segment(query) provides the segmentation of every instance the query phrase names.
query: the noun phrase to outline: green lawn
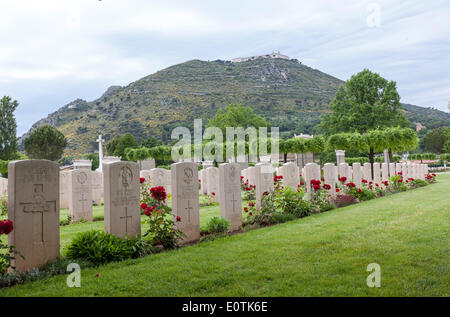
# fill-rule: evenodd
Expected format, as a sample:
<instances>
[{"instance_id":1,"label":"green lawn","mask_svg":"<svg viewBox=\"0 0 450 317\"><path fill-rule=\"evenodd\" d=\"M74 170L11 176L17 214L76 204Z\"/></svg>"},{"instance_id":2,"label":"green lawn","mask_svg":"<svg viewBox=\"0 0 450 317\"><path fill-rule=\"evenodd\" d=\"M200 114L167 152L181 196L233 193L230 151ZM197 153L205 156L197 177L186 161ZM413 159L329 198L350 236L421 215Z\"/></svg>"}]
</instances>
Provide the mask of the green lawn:
<instances>
[{"instance_id":1,"label":"green lawn","mask_svg":"<svg viewBox=\"0 0 450 317\"><path fill-rule=\"evenodd\" d=\"M0 290L0 296L449 296L450 275L449 268L449 249L450 175L439 175L437 184L300 219L294 221L182 248L178 250L112 264L82 271L81 288L67 288L64 275ZM381 288L369 288L366 284L368 263L378 263L381 267ZM102 228L103 222L91 224L79 224L61 228L62 245L74 231L82 231L96 225ZM201 217L203 224L211 215L218 214L218 207L202 208Z\"/></svg>"}]
</instances>

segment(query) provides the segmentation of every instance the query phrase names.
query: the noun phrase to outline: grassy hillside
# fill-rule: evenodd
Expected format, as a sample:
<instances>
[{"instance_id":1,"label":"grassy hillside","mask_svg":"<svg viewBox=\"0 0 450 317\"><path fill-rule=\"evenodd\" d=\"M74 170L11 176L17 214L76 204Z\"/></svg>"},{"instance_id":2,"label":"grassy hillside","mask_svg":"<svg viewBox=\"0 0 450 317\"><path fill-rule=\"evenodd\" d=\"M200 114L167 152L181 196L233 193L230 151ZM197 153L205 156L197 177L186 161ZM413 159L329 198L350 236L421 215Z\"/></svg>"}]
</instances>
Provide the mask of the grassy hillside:
<instances>
[{"instance_id":1,"label":"grassy hillside","mask_svg":"<svg viewBox=\"0 0 450 317\"><path fill-rule=\"evenodd\" d=\"M329 105L342 81L336 78L306 66L296 61L277 59L258 59L253 61L234 63L219 60L209 62L194 60L170 67L143 78L124 87L111 87L99 99L89 102L78 99L36 123L33 128L45 123L49 123L59 128L69 139L67 154L85 153L94 151L96 147L96 136L101 133L108 140L117 135L130 132L139 140L152 136L165 141L169 140L172 129L177 126L192 127L194 118L202 118L205 124L221 108L231 103L240 103L251 107L271 124L287 134L300 133L315 133L314 127L320 122L320 115L326 113ZM409 105L405 114L414 122L426 121L425 125L429 125L429 121L450 124L450 114Z\"/></svg>"},{"instance_id":2,"label":"grassy hillside","mask_svg":"<svg viewBox=\"0 0 450 317\"><path fill-rule=\"evenodd\" d=\"M0 296L213 296L441 296L449 296L449 229L450 197L447 192L450 185L450 175L439 175L436 184L338 209L289 222L179 249L138 259L115 263L82 271L81 288L67 288L65 275L0 290ZM370 288L366 286L367 265L375 262L381 266L381 288ZM206 209L207 216L214 216L219 210Z\"/></svg>"}]
</instances>

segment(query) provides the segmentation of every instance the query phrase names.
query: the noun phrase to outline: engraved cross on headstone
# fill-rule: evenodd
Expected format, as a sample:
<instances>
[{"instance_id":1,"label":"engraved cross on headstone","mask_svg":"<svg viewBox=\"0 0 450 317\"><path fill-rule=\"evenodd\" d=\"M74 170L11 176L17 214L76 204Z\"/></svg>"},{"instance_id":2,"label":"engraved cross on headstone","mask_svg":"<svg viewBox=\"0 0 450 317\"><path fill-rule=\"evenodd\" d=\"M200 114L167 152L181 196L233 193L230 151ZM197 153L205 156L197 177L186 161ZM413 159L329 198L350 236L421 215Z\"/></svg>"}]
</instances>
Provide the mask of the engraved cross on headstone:
<instances>
[{"instance_id":1,"label":"engraved cross on headstone","mask_svg":"<svg viewBox=\"0 0 450 317\"><path fill-rule=\"evenodd\" d=\"M235 197L235 192L231 193L233 194L231 201L232 201L233 209L233 213L236 212L235 205L235 204L237 201Z\"/></svg>"},{"instance_id":2,"label":"engraved cross on headstone","mask_svg":"<svg viewBox=\"0 0 450 317\"><path fill-rule=\"evenodd\" d=\"M84 212L86 211L85 206L85 202L87 202L87 199L85 197L85 193L83 192L82 191L81 196L82 196L80 200L81 203L82 201L82 211Z\"/></svg>"},{"instance_id":3,"label":"engraved cross on headstone","mask_svg":"<svg viewBox=\"0 0 450 317\"><path fill-rule=\"evenodd\" d=\"M54 204L56 212L56 201L45 201L45 197L43 195L43 184L35 184L33 190L34 190L33 197L33 201L29 203L19 203L24 206L23 211L25 213L29 213L33 214L36 213L41 213L41 230L40 234L41 242L44 242L44 212L50 212L49 204Z\"/></svg>"},{"instance_id":4,"label":"engraved cross on headstone","mask_svg":"<svg viewBox=\"0 0 450 317\"><path fill-rule=\"evenodd\" d=\"M125 216L119 218L121 219L125 219L125 230L126 228L125 232L128 233L128 219L131 219L132 221L132 216L128 216L127 211L127 207L125 207Z\"/></svg>"},{"instance_id":5,"label":"engraved cross on headstone","mask_svg":"<svg viewBox=\"0 0 450 317\"><path fill-rule=\"evenodd\" d=\"M190 215L191 217L191 212L193 208L194 207L190 206L190 200L188 200L188 207L185 208L186 211L187 209L188 215L188 220L189 224L191 222L191 218Z\"/></svg>"}]
</instances>

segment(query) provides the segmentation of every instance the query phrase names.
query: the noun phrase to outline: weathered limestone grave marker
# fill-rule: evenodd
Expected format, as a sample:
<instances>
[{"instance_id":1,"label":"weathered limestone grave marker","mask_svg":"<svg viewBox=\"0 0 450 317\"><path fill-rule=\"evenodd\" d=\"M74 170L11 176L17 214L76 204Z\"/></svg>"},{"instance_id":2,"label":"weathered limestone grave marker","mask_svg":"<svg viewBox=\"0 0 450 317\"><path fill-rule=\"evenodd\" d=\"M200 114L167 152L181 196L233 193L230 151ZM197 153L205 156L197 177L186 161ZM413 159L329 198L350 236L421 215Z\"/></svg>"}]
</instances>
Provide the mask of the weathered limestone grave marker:
<instances>
[{"instance_id":1,"label":"weathered limestone grave marker","mask_svg":"<svg viewBox=\"0 0 450 317\"><path fill-rule=\"evenodd\" d=\"M103 173L97 171L93 171L92 174L92 197L93 201L96 205L101 206L103 194Z\"/></svg>"},{"instance_id":2,"label":"weathered limestone grave marker","mask_svg":"<svg viewBox=\"0 0 450 317\"><path fill-rule=\"evenodd\" d=\"M60 233L59 226L60 220L59 197L59 165L53 162L42 160L11 161L8 166L9 184L8 218L14 223L14 229L9 235L9 245L14 245L19 252L23 255L25 260L18 255L12 263L18 271L23 272L33 268L38 268L55 261L59 258L60 250Z\"/></svg>"},{"instance_id":3,"label":"weathered limestone grave marker","mask_svg":"<svg viewBox=\"0 0 450 317\"><path fill-rule=\"evenodd\" d=\"M141 231L140 198L139 166L138 163L121 161L119 162L107 163L103 165L104 176L105 198L104 207L105 211L104 222L105 231L110 233L119 237L130 237L140 235Z\"/></svg>"},{"instance_id":4,"label":"weathered limestone grave marker","mask_svg":"<svg viewBox=\"0 0 450 317\"><path fill-rule=\"evenodd\" d=\"M271 191L274 185L274 179L273 168L270 163L258 163L255 167L255 177L256 187L255 191L256 197L256 208L261 210L261 202L263 194L267 192Z\"/></svg>"},{"instance_id":5,"label":"weathered limestone grave marker","mask_svg":"<svg viewBox=\"0 0 450 317\"><path fill-rule=\"evenodd\" d=\"M69 202L69 213L72 221L78 221L84 219L89 221L93 221L92 194L92 171L85 169L78 169L70 171L69 188L70 197Z\"/></svg>"},{"instance_id":6,"label":"weathered limestone grave marker","mask_svg":"<svg viewBox=\"0 0 450 317\"><path fill-rule=\"evenodd\" d=\"M297 189L297 187L300 182L299 172L299 168L295 163L289 162L291 163L286 163L282 166L279 169L277 174L283 177L282 179L282 183L284 186L288 186L292 188L293 189Z\"/></svg>"},{"instance_id":7,"label":"weathered limestone grave marker","mask_svg":"<svg viewBox=\"0 0 450 317\"><path fill-rule=\"evenodd\" d=\"M59 175L59 179L60 199L60 208L69 208L70 193L69 190L70 172L65 172L61 171Z\"/></svg>"},{"instance_id":8,"label":"weathered limestone grave marker","mask_svg":"<svg viewBox=\"0 0 450 317\"><path fill-rule=\"evenodd\" d=\"M219 165L219 182L220 212L221 216L229 220L230 222L230 229L233 231L238 230L242 224L242 206L241 197L240 174L240 163L227 163Z\"/></svg>"},{"instance_id":9,"label":"weathered limestone grave marker","mask_svg":"<svg viewBox=\"0 0 450 317\"><path fill-rule=\"evenodd\" d=\"M220 197L219 190L219 168L215 167L209 167L206 169L206 173L208 190L207 189L208 194L212 195L216 201L219 201L219 195ZM213 196L212 192L213 193L215 194Z\"/></svg>"},{"instance_id":10,"label":"weathered limestone grave marker","mask_svg":"<svg viewBox=\"0 0 450 317\"><path fill-rule=\"evenodd\" d=\"M336 196L336 186L338 179L338 170L336 166L332 163L326 163L324 166L324 176L325 184L329 185L332 187L329 191L332 196Z\"/></svg>"},{"instance_id":11,"label":"weathered limestone grave marker","mask_svg":"<svg viewBox=\"0 0 450 317\"><path fill-rule=\"evenodd\" d=\"M200 239L199 201L198 180L198 169L196 163L188 162L179 162L171 165L172 201L172 213L176 219L176 217L180 217L180 221L175 220L176 228L182 231L187 236L182 239L182 243L186 243Z\"/></svg>"}]
</instances>

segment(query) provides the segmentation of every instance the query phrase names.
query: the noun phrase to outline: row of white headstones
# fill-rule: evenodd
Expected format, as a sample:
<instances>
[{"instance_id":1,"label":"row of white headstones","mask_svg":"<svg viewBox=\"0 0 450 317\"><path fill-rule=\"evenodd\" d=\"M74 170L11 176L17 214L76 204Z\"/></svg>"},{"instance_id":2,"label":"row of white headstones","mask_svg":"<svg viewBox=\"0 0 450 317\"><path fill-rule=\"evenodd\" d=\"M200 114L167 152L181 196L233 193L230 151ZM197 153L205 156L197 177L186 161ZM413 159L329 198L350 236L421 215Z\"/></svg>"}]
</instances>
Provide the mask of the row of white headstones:
<instances>
[{"instance_id":1,"label":"row of white headstones","mask_svg":"<svg viewBox=\"0 0 450 317\"><path fill-rule=\"evenodd\" d=\"M19 271L25 271L31 268L40 267L59 258L60 253L60 170L57 163L41 160L12 161L8 167L9 178L8 187L8 218L14 222L14 229L9 236L9 244L14 245L25 258L17 257L13 264ZM104 230L119 237L134 236L141 234L140 191L140 172L138 163L120 161L103 164L104 218ZM231 222L231 230L238 230L242 224L241 175L253 179L256 186L257 208L260 208L260 199L264 192L272 190L274 183L274 170L270 164L261 163L242 171L238 163L225 163L217 167L211 167L201 172L200 182L206 175L206 183L209 193L216 189L216 198L220 204L220 214ZM181 243L195 241L200 238L198 164L189 162L172 163L171 170L159 174L164 176L161 180L161 186L168 186L167 175L170 175L170 180L172 199L172 212L176 228L182 231L185 235ZM74 217L87 219L92 218L92 171L79 169L70 172L70 208ZM363 167L356 163L351 167L344 163L337 167L333 164L325 164L324 169L325 182L335 186L338 175L345 176L357 183L361 175L370 180L367 164ZM422 164L398 164L391 167L375 165L375 181L378 173L381 180L400 171L407 177L423 179L428 172L427 166ZM284 185L295 187L299 184L299 169L294 163L287 163L278 169L278 174L282 176ZM303 173L306 185L313 179L321 179L320 165L310 163L305 166ZM154 171L156 180L160 171ZM182 221L175 221L178 216ZM310 185L306 191L311 191Z\"/></svg>"}]
</instances>

